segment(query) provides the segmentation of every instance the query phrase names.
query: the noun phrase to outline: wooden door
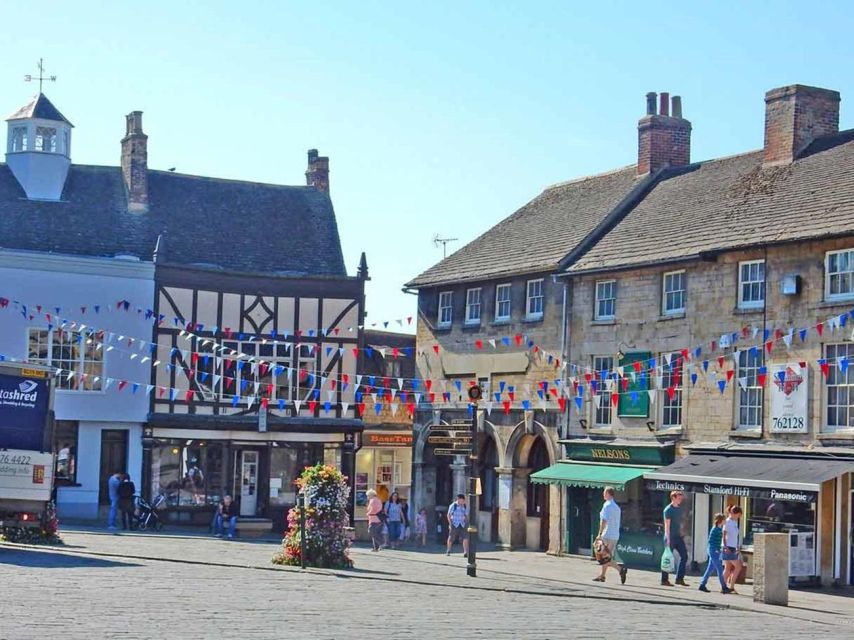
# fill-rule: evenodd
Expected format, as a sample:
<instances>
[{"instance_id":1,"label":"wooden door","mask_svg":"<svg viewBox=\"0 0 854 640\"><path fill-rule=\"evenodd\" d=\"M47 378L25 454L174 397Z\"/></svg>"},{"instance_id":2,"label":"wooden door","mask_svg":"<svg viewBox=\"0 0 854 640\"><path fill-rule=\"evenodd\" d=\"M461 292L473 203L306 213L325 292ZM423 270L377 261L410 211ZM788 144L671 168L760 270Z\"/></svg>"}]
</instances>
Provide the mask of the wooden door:
<instances>
[{"instance_id":1,"label":"wooden door","mask_svg":"<svg viewBox=\"0 0 854 640\"><path fill-rule=\"evenodd\" d=\"M109 504L108 480L111 475L118 472L122 473L127 471L128 451L128 430L102 430L101 435L101 448L99 482L99 504ZM141 479L135 479L138 484Z\"/></svg>"}]
</instances>

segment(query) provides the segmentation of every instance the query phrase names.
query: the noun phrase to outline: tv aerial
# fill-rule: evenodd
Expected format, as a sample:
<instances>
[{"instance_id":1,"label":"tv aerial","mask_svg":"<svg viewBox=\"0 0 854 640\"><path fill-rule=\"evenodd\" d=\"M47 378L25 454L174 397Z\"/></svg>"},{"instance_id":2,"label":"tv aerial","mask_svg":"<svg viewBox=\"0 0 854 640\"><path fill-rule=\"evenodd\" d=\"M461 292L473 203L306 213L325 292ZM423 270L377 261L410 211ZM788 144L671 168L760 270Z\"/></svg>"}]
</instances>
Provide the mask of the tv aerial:
<instances>
[{"instance_id":1,"label":"tv aerial","mask_svg":"<svg viewBox=\"0 0 854 640\"><path fill-rule=\"evenodd\" d=\"M443 250L443 259L447 257L447 244L458 240L458 238L442 238L438 233L433 236L432 240L434 247L438 248L441 243Z\"/></svg>"}]
</instances>

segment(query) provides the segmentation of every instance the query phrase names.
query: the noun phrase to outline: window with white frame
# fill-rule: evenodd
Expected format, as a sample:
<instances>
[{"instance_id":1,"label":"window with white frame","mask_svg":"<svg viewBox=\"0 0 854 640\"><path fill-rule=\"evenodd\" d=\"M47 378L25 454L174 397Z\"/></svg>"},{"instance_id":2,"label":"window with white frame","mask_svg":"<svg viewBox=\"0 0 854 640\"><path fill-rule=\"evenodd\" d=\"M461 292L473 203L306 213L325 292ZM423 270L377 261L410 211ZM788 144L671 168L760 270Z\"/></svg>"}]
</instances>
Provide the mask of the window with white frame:
<instances>
[{"instance_id":1,"label":"window with white frame","mask_svg":"<svg viewBox=\"0 0 854 640\"><path fill-rule=\"evenodd\" d=\"M755 260L739 262L738 303L739 308L743 308L747 309L764 307L765 301L765 260Z\"/></svg>"},{"instance_id":2,"label":"window with white frame","mask_svg":"<svg viewBox=\"0 0 854 640\"><path fill-rule=\"evenodd\" d=\"M102 333L73 331L55 328L51 329L28 328L28 362L45 365L61 370L57 380L57 389L81 391L101 391L103 383L103 337Z\"/></svg>"},{"instance_id":3,"label":"window with white frame","mask_svg":"<svg viewBox=\"0 0 854 640\"><path fill-rule=\"evenodd\" d=\"M595 285L595 301L594 318L597 320L615 319L616 293L616 280L607 280L605 281L597 281Z\"/></svg>"},{"instance_id":4,"label":"window with white frame","mask_svg":"<svg viewBox=\"0 0 854 640\"><path fill-rule=\"evenodd\" d=\"M57 150L57 131L55 127L36 127L36 133L34 141L34 147L36 151L41 151L55 153Z\"/></svg>"},{"instance_id":5,"label":"window with white frame","mask_svg":"<svg viewBox=\"0 0 854 640\"><path fill-rule=\"evenodd\" d=\"M663 291L662 296L663 308L662 310L665 315L677 314L681 314L685 312L685 297L686 291L685 287L686 275L684 270L668 272L663 275Z\"/></svg>"},{"instance_id":6,"label":"window with white frame","mask_svg":"<svg viewBox=\"0 0 854 640\"><path fill-rule=\"evenodd\" d=\"M481 288L472 288L467 290L466 301L466 307L465 324L479 324L481 316Z\"/></svg>"},{"instance_id":7,"label":"window with white frame","mask_svg":"<svg viewBox=\"0 0 854 640\"><path fill-rule=\"evenodd\" d=\"M838 299L846 299L854 297L854 249L829 252L826 255L825 273L826 271L825 296L828 300Z\"/></svg>"},{"instance_id":8,"label":"window with white frame","mask_svg":"<svg viewBox=\"0 0 854 640\"><path fill-rule=\"evenodd\" d=\"M453 316L452 311L452 292L447 291L439 293L438 314L438 325L444 327L451 326Z\"/></svg>"},{"instance_id":9,"label":"window with white frame","mask_svg":"<svg viewBox=\"0 0 854 640\"><path fill-rule=\"evenodd\" d=\"M842 369L839 365L840 359L854 360L854 344L850 343L827 344L825 356L828 364L828 373L826 379L826 427L827 431L833 431L854 429L854 362L842 374Z\"/></svg>"},{"instance_id":10,"label":"window with white frame","mask_svg":"<svg viewBox=\"0 0 854 640\"><path fill-rule=\"evenodd\" d=\"M527 281L527 290L526 313L527 318L541 318L543 314L544 299L543 292L543 279L537 279Z\"/></svg>"},{"instance_id":11,"label":"window with white frame","mask_svg":"<svg viewBox=\"0 0 854 640\"><path fill-rule=\"evenodd\" d=\"M495 319L497 321L506 321L510 319L511 313L511 284L502 284L496 286Z\"/></svg>"},{"instance_id":12,"label":"window with white frame","mask_svg":"<svg viewBox=\"0 0 854 640\"><path fill-rule=\"evenodd\" d=\"M670 353L669 364L666 356L662 355L661 361L662 389L662 413L661 424L663 428L682 427L683 397L683 376L684 366L682 353Z\"/></svg>"},{"instance_id":13,"label":"window with white frame","mask_svg":"<svg viewBox=\"0 0 854 640\"><path fill-rule=\"evenodd\" d=\"M761 429L763 421L764 388L759 384L759 370L764 364L763 351L758 348L752 348L740 352L738 357L737 378L737 429L752 430Z\"/></svg>"},{"instance_id":14,"label":"window with white frame","mask_svg":"<svg viewBox=\"0 0 854 640\"><path fill-rule=\"evenodd\" d=\"M11 135L11 151L14 152L28 151L28 139L27 128L22 126L23 127L13 127Z\"/></svg>"},{"instance_id":15,"label":"window with white frame","mask_svg":"<svg viewBox=\"0 0 854 640\"><path fill-rule=\"evenodd\" d=\"M597 397L599 398L597 407L595 399L593 404L594 418L594 426L607 427L611 427L612 415L612 407L611 398L612 392L606 383L604 376L598 383ZM593 368L595 372L602 372L605 376L609 375L613 367L613 357L609 356L593 356ZM617 385L617 380L612 383Z\"/></svg>"}]
</instances>

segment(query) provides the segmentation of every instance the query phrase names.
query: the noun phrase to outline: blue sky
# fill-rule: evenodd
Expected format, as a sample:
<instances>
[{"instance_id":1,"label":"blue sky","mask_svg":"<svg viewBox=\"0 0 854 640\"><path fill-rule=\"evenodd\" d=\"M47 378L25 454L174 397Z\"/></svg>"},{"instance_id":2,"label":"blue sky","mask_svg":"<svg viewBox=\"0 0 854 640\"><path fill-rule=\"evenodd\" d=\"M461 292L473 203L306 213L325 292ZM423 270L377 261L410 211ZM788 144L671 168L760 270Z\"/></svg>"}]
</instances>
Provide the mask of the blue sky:
<instances>
[{"instance_id":1,"label":"blue sky","mask_svg":"<svg viewBox=\"0 0 854 640\"><path fill-rule=\"evenodd\" d=\"M12 113L34 90L21 81L41 55L59 80L44 91L75 125L72 156L76 163L117 164L125 113L143 109L151 168L285 184L303 184L307 149L315 147L331 158L331 188L349 272L354 274L361 250L367 252L372 278L368 288L369 323L415 315L415 297L400 292L403 283L442 257L430 241L434 234L459 238L457 249L553 183L633 163L636 155L636 122L644 111L646 91L666 91L683 96L684 115L693 122L692 157L696 161L761 147L765 90L794 82L836 89L843 93L841 127L854 127L848 99L854 100L853 2L756 2L691 3L459 2L165 2L129 3L43 0L4 5L0 47L5 56L0 75L0 108Z\"/></svg>"}]
</instances>

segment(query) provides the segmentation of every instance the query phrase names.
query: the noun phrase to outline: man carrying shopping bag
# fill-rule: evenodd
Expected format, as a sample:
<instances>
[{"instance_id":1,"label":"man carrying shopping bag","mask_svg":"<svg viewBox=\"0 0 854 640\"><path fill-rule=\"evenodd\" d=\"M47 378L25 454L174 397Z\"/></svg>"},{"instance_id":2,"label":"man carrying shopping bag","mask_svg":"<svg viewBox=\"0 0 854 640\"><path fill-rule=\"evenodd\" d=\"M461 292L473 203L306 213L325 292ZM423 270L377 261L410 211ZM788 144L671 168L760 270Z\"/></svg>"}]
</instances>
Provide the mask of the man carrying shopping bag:
<instances>
[{"instance_id":1,"label":"man carrying shopping bag","mask_svg":"<svg viewBox=\"0 0 854 640\"><path fill-rule=\"evenodd\" d=\"M662 555L661 570L661 586L673 586L669 579L669 574L675 571L676 575L675 585L689 586L684 580L687 564L687 548L682 534L683 510L681 506L684 499L684 493L677 491L672 491L670 495L671 502L664 510L663 514L664 524L664 537L665 549ZM673 550L679 554L679 563L677 568L674 564Z\"/></svg>"}]
</instances>

